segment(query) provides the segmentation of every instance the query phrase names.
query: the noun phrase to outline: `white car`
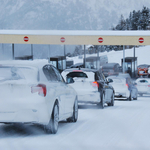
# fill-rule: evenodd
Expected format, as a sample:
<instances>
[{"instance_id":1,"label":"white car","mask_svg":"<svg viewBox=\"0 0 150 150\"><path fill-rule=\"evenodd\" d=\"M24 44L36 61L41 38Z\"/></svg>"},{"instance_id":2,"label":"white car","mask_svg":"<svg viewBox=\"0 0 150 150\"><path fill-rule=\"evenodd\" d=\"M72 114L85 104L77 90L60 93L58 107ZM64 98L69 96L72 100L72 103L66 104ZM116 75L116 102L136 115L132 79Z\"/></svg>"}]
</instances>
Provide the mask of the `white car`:
<instances>
[{"instance_id":1,"label":"white car","mask_svg":"<svg viewBox=\"0 0 150 150\"><path fill-rule=\"evenodd\" d=\"M86 103L97 104L104 108L104 104L107 103L109 107L110 106L114 106L114 91L113 87L108 84L105 79L103 74L97 70L95 69L90 69L82 68L80 69L74 68L70 69L67 69L62 72L62 75L67 82L71 83L73 83L69 85L72 86L75 90L77 92L78 98L78 102L81 103Z\"/></svg>"},{"instance_id":2,"label":"white car","mask_svg":"<svg viewBox=\"0 0 150 150\"><path fill-rule=\"evenodd\" d=\"M42 61L25 61L16 60L8 62L0 62L0 97L1 95L0 104L0 123L28 123L39 124L43 125L46 132L55 134L58 129L58 122L66 119L67 121L76 122L78 117L78 106L77 95L74 89L65 83L60 73L54 66L49 64Z\"/></svg>"},{"instance_id":3,"label":"white car","mask_svg":"<svg viewBox=\"0 0 150 150\"><path fill-rule=\"evenodd\" d=\"M139 78L134 82L137 84L138 94L141 96L143 96L143 94L150 94L150 78Z\"/></svg>"},{"instance_id":4,"label":"white car","mask_svg":"<svg viewBox=\"0 0 150 150\"><path fill-rule=\"evenodd\" d=\"M133 83L131 79L128 75L119 75L115 76L108 76L107 79L110 85L112 85L115 91L115 98L118 99L127 99L131 101L132 99L137 100L137 94L138 92L136 87Z\"/></svg>"}]
</instances>

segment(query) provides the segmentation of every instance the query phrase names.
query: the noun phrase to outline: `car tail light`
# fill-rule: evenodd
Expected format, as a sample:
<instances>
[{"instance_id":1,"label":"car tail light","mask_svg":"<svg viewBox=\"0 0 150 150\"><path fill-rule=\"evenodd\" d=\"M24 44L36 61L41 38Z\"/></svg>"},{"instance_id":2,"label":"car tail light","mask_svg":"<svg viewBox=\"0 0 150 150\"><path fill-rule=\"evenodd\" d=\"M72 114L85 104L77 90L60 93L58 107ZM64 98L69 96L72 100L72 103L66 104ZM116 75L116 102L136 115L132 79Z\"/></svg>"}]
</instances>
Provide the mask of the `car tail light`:
<instances>
[{"instance_id":1,"label":"car tail light","mask_svg":"<svg viewBox=\"0 0 150 150\"><path fill-rule=\"evenodd\" d=\"M73 72L82 72L82 70L73 70Z\"/></svg>"},{"instance_id":2,"label":"car tail light","mask_svg":"<svg viewBox=\"0 0 150 150\"><path fill-rule=\"evenodd\" d=\"M93 83L92 81L92 86L95 87L99 88L99 83L95 81Z\"/></svg>"},{"instance_id":3,"label":"car tail light","mask_svg":"<svg viewBox=\"0 0 150 150\"><path fill-rule=\"evenodd\" d=\"M150 85L147 86L150 87Z\"/></svg>"},{"instance_id":4,"label":"car tail light","mask_svg":"<svg viewBox=\"0 0 150 150\"><path fill-rule=\"evenodd\" d=\"M44 96L45 97L47 92L46 87L46 85L44 84L39 84L36 86L32 86L31 89L31 93L36 93L37 91L40 96Z\"/></svg>"},{"instance_id":5,"label":"car tail light","mask_svg":"<svg viewBox=\"0 0 150 150\"><path fill-rule=\"evenodd\" d=\"M126 85L129 89L129 85L127 84Z\"/></svg>"}]
</instances>

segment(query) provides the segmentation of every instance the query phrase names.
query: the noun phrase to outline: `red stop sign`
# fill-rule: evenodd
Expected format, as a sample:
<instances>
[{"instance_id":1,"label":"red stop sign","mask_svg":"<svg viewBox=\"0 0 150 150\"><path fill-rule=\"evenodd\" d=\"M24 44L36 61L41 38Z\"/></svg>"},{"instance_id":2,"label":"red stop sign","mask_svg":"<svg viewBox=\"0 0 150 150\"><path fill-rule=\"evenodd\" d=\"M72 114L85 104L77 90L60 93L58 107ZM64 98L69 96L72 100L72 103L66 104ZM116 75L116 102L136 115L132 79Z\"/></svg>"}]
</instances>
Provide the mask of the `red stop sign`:
<instances>
[{"instance_id":1,"label":"red stop sign","mask_svg":"<svg viewBox=\"0 0 150 150\"><path fill-rule=\"evenodd\" d=\"M60 40L62 43L65 42L65 38L63 37L62 36Z\"/></svg>"},{"instance_id":2,"label":"red stop sign","mask_svg":"<svg viewBox=\"0 0 150 150\"><path fill-rule=\"evenodd\" d=\"M139 43L143 43L144 42L144 38L139 38Z\"/></svg>"},{"instance_id":3,"label":"red stop sign","mask_svg":"<svg viewBox=\"0 0 150 150\"><path fill-rule=\"evenodd\" d=\"M24 38L25 43L26 42L30 41L29 40L29 39L26 35Z\"/></svg>"},{"instance_id":4,"label":"red stop sign","mask_svg":"<svg viewBox=\"0 0 150 150\"><path fill-rule=\"evenodd\" d=\"M101 36L99 39L98 37L98 42L101 43L103 42L103 38Z\"/></svg>"}]
</instances>

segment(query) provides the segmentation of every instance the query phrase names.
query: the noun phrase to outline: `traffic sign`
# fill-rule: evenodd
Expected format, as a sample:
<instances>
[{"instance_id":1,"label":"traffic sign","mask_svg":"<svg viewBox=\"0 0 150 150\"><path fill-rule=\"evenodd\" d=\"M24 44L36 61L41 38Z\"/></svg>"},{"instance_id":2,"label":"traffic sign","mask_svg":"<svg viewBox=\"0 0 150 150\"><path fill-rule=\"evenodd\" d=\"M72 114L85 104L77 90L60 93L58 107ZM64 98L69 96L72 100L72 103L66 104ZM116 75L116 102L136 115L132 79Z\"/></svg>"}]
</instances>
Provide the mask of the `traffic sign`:
<instances>
[{"instance_id":1,"label":"traffic sign","mask_svg":"<svg viewBox=\"0 0 150 150\"><path fill-rule=\"evenodd\" d=\"M139 43L143 43L144 42L144 38L139 38Z\"/></svg>"},{"instance_id":2,"label":"traffic sign","mask_svg":"<svg viewBox=\"0 0 150 150\"><path fill-rule=\"evenodd\" d=\"M100 37L98 40L99 43L102 43L103 42L103 38Z\"/></svg>"},{"instance_id":3,"label":"traffic sign","mask_svg":"<svg viewBox=\"0 0 150 150\"><path fill-rule=\"evenodd\" d=\"M24 38L25 43L26 42L30 41L29 40L29 39L26 35Z\"/></svg>"},{"instance_id":4,"label":"traffic sign","mask_svg":"<svg viewBox=\"0 0 150 150\"><path fill-rule=\"evenodd\" d=\"M62 43L65 42L65 38L63 37L62 36L60 40Z\"/></svg>"}]
</instances>

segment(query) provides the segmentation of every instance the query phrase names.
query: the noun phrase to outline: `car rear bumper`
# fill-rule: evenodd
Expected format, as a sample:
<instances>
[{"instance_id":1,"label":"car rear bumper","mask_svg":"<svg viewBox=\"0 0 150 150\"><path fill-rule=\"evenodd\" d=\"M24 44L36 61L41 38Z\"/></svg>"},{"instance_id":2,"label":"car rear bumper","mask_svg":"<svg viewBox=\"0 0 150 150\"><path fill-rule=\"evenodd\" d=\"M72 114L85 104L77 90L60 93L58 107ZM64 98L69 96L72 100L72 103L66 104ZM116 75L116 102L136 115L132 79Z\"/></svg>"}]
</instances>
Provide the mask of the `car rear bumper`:
<instances>
[{"instance_id":1,"label":"car rear bumper","mask_svg":"<svg viewBox=\"0 0 150 150\"><path fill-rule=\"evenodd\" d=\"M124 92L115 92L115 98L121 99L125 99L129 97L130 96L130 92L128 91Z\"/></svg>"},{"instance_id":2,"label":"car rear bumper","mask_svg":"<svg viewBox=\"0 0 150 150\"><path fill-rule=\"evenodd\" d=\"M49 112L48 114L47 106L45 102L45 98L41 97L40 99L39 96L34 99L27 100L23 99L16 100L8 103L1 103L0 101L0 122L3 123L29 123L44 124L48 124L50 117Z\"/></svg>"},{"instance_id":3,"label":"car rear bumper","mask_svg":"<svg viewBox=\"0 0 150 150\"><path fill-rule=\"evenodd\" d=\"M92 104L96 103L96 104L100 102L100 93L97 91L92 91L94 92L90 92L89 94L82 95L78 95L78 103L94 103Z\"/></svg>"}]
</instances>

